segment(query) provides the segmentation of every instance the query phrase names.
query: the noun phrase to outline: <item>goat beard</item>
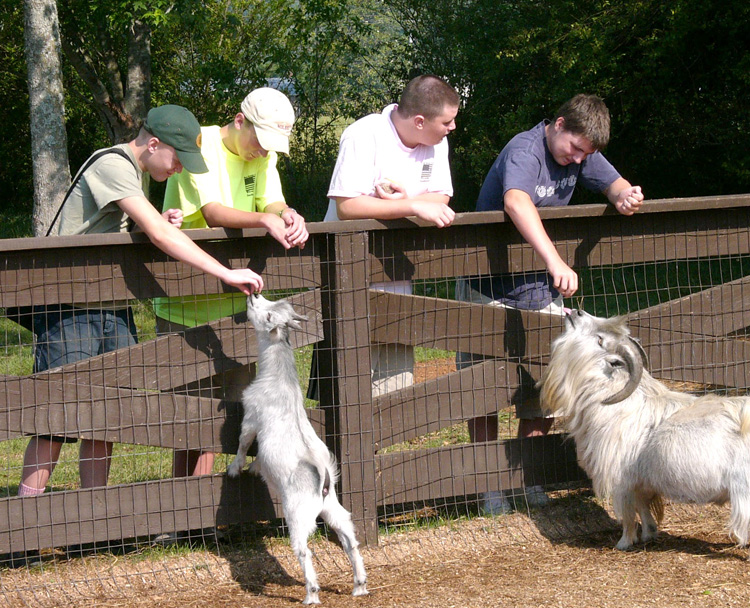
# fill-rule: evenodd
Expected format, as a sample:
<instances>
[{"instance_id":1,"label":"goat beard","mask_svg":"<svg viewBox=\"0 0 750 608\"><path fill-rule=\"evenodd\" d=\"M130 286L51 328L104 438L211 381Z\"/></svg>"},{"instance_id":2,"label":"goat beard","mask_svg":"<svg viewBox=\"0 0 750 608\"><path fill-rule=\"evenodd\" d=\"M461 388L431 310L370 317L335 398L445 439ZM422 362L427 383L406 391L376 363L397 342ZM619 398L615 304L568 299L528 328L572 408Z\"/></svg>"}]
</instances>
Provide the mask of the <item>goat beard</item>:
<instances>
[{"instance_id":1,"label":"goat beard","mask_svg":"<svg viewBox=\"0 0 750 608\"><path fill-rule=\"evenodd\" d=\"M574 358L561 353L553 356L553 360L545 370L542 379L536 384L540 391L540 403L545 414L560 418L564 421L579 415L590 408L582 407L581 403L593 404L589 407L612 407L601 405L604 400L622 389L628 383L628 378L624 371L605 379L598 362L592 362L584 357Z\"/></svg>"},{"instance_id":2,"label":"goat beard","mask_svg":"<svg viewBox=\"0 0 750 608\"><path fill-rule=\"evenodd\" d=\"M595 494L601 498L607 498L620 481L624 467L628 466L632 458L627 447L639 444L646 438L646 431L640 425L634 428L630 423L634 400L641 399L637 389L631 396L616 404L603 405L604 400L621 389L627 382L627 374L619 371L615 377L605 378L596 362L583 363L584 359L575 359L559 352L546 370L539 384L541 404L545 412L560 419L565 429L575 441L578 463L592 480Z\"/></svg>"}]
</instances>

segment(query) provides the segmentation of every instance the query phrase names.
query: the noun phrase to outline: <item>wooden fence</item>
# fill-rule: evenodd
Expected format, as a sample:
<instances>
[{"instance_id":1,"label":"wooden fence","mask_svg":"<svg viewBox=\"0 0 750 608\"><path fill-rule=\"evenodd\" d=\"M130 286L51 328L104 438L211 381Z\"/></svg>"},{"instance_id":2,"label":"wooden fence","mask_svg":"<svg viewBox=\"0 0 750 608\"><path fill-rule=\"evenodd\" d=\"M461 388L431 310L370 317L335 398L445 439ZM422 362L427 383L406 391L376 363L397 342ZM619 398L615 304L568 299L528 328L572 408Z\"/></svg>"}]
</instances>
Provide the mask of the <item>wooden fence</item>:
<instances>
[{"instance_id":1,"label":"wooden fence","mask_svg":"<svg viewBox=\"0 0 750 608\"><path fill-rule=\"evenodd\" d=\"M377 543L379 517L388 506L440 500L538 484L563 484L583 479L571 446L558 433L541 438L411 449L393 447L478 416L507 409L524 373L537 378L549 354L550 343L563 327L559 317L455 301L451 288L455 278L544 269L543 265L501 212L459 214L453 226L440 230L412 220L342 222L310 225L311 238L305 249L287 251L260 230L202 230L189 233L202 247L231 267L248 266L263 274L268 290L287 292L308 321L293 337L296 347L319 343L320 407L309 410L310 419L340 460L342 502L352 511L364 542ZM628 314L631 328L647 349L653 374L666 379L743 390L748 386L750 299L742 266L750 254L750 195L647 202L642 213L626 219L604 204L541 210L548 232L566 261L582 275L583 306L600 314ZM45 433L168 448L197 448L232 454L237 448L241 404L182 394L175 388L256 359L257 349L253 331L240 314L179 334L167 335L46 372L0 378L0 440ZM0 497L0 553L156 534L281 516L279 506L259 479L245 474L238 481L216 474L202 477L154 479L94 489L49 492L39 497ZM141 234L0 240L0 307L66 304L89 305L93 302L218 293L227 289L218 281L164 255ZM380 342L486 355L484 362L372 398L370 373L370 344ZM373 281L412 279L417 296L371 291ZM625 267L635 284L622 290L605 279ZM688 277L662 293L673 272ZM654 288L637 284L656 269Z\"/></svg>"}]
</instances>

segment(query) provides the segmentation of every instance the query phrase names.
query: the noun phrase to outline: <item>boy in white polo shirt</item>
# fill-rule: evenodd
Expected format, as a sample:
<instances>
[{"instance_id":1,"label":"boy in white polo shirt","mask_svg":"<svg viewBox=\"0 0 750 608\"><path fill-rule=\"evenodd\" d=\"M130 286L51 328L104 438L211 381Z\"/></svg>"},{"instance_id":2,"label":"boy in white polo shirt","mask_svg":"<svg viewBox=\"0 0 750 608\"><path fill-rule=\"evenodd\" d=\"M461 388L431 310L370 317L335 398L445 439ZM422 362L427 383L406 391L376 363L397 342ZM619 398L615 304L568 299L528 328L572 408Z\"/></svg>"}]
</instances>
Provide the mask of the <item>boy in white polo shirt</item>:
<instances>
[{"instance_id":1,"label":"boy in white polo shirt","mask_svg":"<svg viewBox=\"0 0 750 608\"><path fill-rule=\"evenodd\" d=\"M328 194L330 201L325 221L344 219L379 219L384 220L415 216L441 227L449 226L456 215L448 205L453 192L448 159L448 143L446 137L455 127L455 118L458 111L459 97L453 88L436 76L422 75L411 80L404 89L399 103L389 105L379 114L371 114L353 123L342 134L338 156ZM413 383L413 349L408 345L383 344L373 348L371 352L373 395L378 395L405 387ZM409 280L370 285L375 289L411 294L411 286Z\"/></svg>"}]
</instances>

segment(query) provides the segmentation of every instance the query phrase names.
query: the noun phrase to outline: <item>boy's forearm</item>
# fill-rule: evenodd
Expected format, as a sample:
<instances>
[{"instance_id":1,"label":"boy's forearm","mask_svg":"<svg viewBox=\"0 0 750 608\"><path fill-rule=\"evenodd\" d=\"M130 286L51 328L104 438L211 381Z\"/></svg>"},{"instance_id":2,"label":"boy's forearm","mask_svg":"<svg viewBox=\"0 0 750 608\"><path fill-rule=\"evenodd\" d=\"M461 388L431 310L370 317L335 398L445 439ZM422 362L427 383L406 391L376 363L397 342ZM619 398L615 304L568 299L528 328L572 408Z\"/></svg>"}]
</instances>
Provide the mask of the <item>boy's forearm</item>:
<instances>
[{"instance_id":1,"label":"boy's forearm","mask_svg":"<svg viewBox=\"0 0 750 608\"><path fill-rule=\"evenodd\" d=\"M338 217L342 219L373 219L386 220L397 219L417 215L414 204L420 202L427 202L447 205L450 199L447 195L432 193L427 193L414 198L392 199L382 199L374 196L364 195L349 198L339 197L335 198Z\"/></svg>"},{"instance_id":2,"label":"boy's forearm","mask_svg":"<svg viewBox=\"0 0 750 608\"><path fill-rule=\"evenodd\" d=\"M209 227L220 227L240 229L245 228L252 228L256 227L267 228L267 214L263 212L250 212L232 208L219 203L209 203L202 208L201 211Z\"/></svg>"},{"instance_id":3,"label":"boy's forearm","mask_svg":"<svg viewBox=\"0 0 750 608\"><path fill-rule=\"evenodd\" d=\"M511 196L505 197L505 212L511 219L521 235L544 261L548 267L562 260L547 233L544 227L536 207L528 196Z\"/></svg>"}]
</instances>

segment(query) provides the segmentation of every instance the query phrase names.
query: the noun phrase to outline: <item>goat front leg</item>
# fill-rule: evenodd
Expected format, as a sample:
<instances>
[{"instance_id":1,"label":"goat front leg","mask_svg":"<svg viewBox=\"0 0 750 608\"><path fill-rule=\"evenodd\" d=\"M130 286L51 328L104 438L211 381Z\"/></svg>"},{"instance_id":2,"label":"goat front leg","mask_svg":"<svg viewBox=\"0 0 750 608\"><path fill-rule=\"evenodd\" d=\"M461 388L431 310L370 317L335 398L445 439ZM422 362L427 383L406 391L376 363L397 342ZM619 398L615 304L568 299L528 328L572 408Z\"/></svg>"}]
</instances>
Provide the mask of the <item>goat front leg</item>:
<instances>
[{"instance_id":1,"label":"goat front leg","mask_svg":"<svg viewBox=\"0 0 750 608\"><path fill-rule=\"evenodd\" d=\"M615 512L620 514L622 520L623 530L623 535L616 545L616 549L624 551L629 550L638 538L638 533L636 515L635 499L632 492L625 495L618 492L613 498Z\"/></svg>"},{"instance_id":2,"label":"goat front leg","mask_svg":"<svg viewBox=\"0 0 750 608\"><path fill-rule=\"evenodd\" d=\"M255 438L256 432L254 427L245 427L243 424L243 429L240 438L239 446L237 454L235 458L226 471L230 477L238 477L245 465L246 461L247 453ZM253 464L258 461L256 460Z\"/></svg>"}]
</instances>

